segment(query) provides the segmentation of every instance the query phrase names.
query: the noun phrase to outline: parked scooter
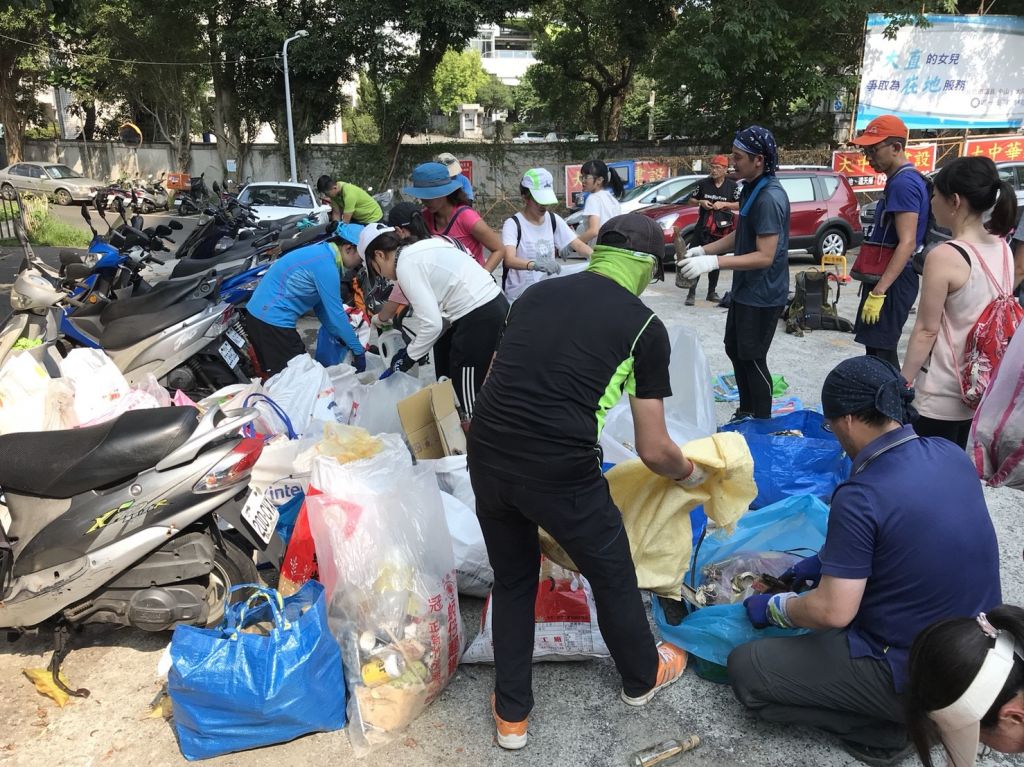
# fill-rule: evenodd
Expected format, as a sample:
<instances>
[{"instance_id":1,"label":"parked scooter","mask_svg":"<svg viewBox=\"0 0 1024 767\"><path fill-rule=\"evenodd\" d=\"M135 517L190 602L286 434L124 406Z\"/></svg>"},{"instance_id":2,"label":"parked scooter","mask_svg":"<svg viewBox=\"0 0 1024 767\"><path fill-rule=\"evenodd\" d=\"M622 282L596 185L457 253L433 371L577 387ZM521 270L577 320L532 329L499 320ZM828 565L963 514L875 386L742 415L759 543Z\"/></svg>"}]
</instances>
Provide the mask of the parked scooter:
<instances>
[{"instance_id":1,"label":"parked scooter","mask_svg":"<svg viewBox=\"0 0 1024 767\"><path fill-rule=\"evenodd\" d=\"M215 405L202 416L192 407L172 407L132 411L97 426L61 431L16 433L0 436L0 481L12 521L6 533L0 527L0 627L19 633L35 632L47 621L54 621L54 651L50 664L54 683L70 695L87 696L88 690L70 690L59 678L59 668L68 651L69 630L90 623L104 623L162 632L181 624L209 626L219 623L232 587L259 579L250 552L257 550L275 566L281 559L284 547L275 532L278 512L261 494L250 494L246 484L264 443L259 438L243 438L239 430L257 417L253 408L222 413ZM234 532L222 534L217 521L232 524Z\"/></svg>"},{"instance_id":2,"label":"parked scooter","mask_svg":"<svg viewBox=\"0 0 1024 767\"><path fill-rule=\"evenodd\" d=\"M175 197L174 203L178 210L178 215L183 216L197 214L203 211L207 204L210 194L205 182L205 173L201 173L199 177L190 177L189 189L178 193Z\"/></svg>"}]
</instances>

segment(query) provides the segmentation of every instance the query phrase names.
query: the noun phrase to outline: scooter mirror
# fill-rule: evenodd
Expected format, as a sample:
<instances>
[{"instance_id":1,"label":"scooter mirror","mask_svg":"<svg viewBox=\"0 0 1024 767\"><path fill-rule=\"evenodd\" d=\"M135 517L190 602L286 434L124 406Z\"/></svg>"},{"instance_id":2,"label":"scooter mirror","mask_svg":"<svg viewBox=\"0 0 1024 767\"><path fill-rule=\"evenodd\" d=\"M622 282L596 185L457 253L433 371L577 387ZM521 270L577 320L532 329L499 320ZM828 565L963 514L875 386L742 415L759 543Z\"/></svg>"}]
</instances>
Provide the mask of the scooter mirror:
<instances>
[{"instance_id":1,"label":"scooter mirror","mask_svg":"<svg viewBox=\"0 0 1024 767\"><path fill-rule=\"evenodd\" d=\"M123 200L120 196L116 196L114 200L114 206L118 213L124 213L124 205Z\"/></svg>"},{"instance_id":2,"label":"scooter mirror","mask_svg":"<svg viewBox=\"0 0 1024 767\"><path fill-rule=\"evenodd\" d=\"M81 214L83 219L87 222L91 222L91 218L87 208L84 204L80 209Z\"/></svg>"},{"instance_id":3,"label":"scooter mirror","mask_svg":"<svg viewBox=\"0 0 1024 767\"><path fill-rule=\"evenodd\" d=\"M172 220L167 224L172 230L179 231L183 229L182 223L176 220Z\"/></svg>"},{"instance_id":4,"label":"scooter mirror","mask_svg":"<svg viewBox=\"0 0 1024 767\"><path fill-rule=\"evenodd\" d=\"M132 217L131 222L131 226L137 229L142 229L144 225L144 221L141 215L136 214Z\"/></svg>"},{"instance_id":5,"label":"scooter mirror","mask_svg":"<svg viewBox=\"0 0 1024 767\"><path fill-rule=\"evenodd\" d=\"M214 180L212 184L212 188L214 192L215 193L219 195L221 191L221 188L218 182L219 181Z\"/></svg>"}]
</instances>

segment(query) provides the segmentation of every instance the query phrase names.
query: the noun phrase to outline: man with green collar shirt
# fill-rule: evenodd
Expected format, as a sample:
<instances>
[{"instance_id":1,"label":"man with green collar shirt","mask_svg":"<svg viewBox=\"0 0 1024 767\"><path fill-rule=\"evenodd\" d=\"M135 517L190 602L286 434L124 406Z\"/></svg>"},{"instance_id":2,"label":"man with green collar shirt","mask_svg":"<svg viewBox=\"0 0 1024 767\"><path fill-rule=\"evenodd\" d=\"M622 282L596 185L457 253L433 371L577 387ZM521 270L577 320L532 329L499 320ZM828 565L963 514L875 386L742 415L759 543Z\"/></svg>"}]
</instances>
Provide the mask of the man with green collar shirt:
<instances>
[{"instance_id":1,"label":"man with green collar shirt","mask_svg":"<svg viewBox=\"0 0 1024 767\"><path fill-rule=\"evenodd\" d=\"M655 221L635 213L613 217L601 227L587 271L534 284L512 305L490 372L476 402L467 453L479 518L496 580L492 595L496 681L493 711L499 745L510 750L524 747L527 739L527 717L533 705L531 669L540 551L537 527L543 527L571 556L593 588L600 629L622 678L621 700L628 705L641 706L683 673L686 652L668 643L657 645L650 631L623 522L602 474L599 440L607 411L626 393L630 398L639 457L654 472L688 485L701 483L704 473L685 457L666 431L663 400L671 395L669 376L670 340L663 324L639 297L653 280L664 279L659 255L664 251L663 234Z\"/></svg>"}]
</instances>

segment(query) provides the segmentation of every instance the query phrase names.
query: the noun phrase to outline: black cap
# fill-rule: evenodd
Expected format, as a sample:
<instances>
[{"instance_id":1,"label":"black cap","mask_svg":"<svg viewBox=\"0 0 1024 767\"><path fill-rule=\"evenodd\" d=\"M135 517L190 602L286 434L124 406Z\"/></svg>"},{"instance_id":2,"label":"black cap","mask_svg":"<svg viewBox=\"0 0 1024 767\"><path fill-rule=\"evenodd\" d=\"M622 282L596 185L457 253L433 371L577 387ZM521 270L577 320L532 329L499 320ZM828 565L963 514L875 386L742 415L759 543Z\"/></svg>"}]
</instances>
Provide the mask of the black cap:
<instances>
[{"instance_id":1,"label":"black cap","mask_svg":"<svg viewBox=\"0 0 1024 767\"><path fill-rule=\"evenodd\" d=\"M663 230L653 219L634 213L627 213L609 219L599 230L597 244L621 248L649 254L660 260L663 256L665 248Z\"/></svg>"},{"instance_id":2,"label":"black cap","mask_svg":"<svg viewBox=\"0 0 1024 767\"><path fill-rule=\"evenodd\" d=\"M397 226L408 228L412 220L413 214L421 210L420 206L412 202L404 201L397 204L390 210L387 219L387 224L392 227Z\"/></svg>"}]
</instances>

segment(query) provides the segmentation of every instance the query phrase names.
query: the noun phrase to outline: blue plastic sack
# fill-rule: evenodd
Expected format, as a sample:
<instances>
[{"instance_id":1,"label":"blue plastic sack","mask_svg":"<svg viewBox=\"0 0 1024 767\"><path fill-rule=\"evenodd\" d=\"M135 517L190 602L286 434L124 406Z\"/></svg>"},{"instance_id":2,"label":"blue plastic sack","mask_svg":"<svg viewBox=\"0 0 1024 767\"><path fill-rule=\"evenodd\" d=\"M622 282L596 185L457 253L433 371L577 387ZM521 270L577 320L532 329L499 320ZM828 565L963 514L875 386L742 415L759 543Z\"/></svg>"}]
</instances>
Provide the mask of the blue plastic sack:
<instances>
[{"instance_id":1,"label":"blue plastic sack","mask_svg":"<svg viewBox=\"0 0 1024 767\"><path fill-rule=\"evenodd\" d=\"M692 571L699 579L699 571L705 566L743 552L788 551L806 549L808 554L818 551L824 542L828 518L828 507L814 496L805 495L788 499L764 508L750 511L738 520L735 531L728 536L720 529L706 536L696 555ZM753 629L742 604L718 605L698 609L689 615L677 626L668 625L658 600L652 601L652 613L664 639L707 661L725 666L729 655L735 647L755 639L777 636L794 636L805 632L801 630L784 630L773 627L763 630Z\"/></svg>"},{"instance_id":2,"label":"blue plastic sack","mask_svg":"<svg viewBox=\"0 0 1024 767\"><path fill-rule=\"evenodd\" d=\"M324 367L331 367L341 363L348 351L347 346L331 333L326 326L321 325L317 335L314 359Z\"/></svg>"},{"instance_id":3,"label":"blue plastic sack","mask_svg":"<svg viewBox=\"0 0 1024 767\"><path fill-rule=\"evenodd\" d=\"M304 501L305 496L305 492L299 492L282 505L278 506L279 517L276 529L277 533L285 547L287 546L295 527L300 510Z\"/></svg>"},{"instance_id":4,"label":"blue plastic sack","mask_svg":"<svg viewBox=\"0 0 1024 767\"><path fill-rule=\"evenodd\" d=\"M227 605L224 623L215 630L179 625L173 633L170 649L172 664L168 678L168 692L173 705L174 723L182 753L189 760L203 759L242 750L284 742L308 733L340 729L346 722L345 684L338 645L328 629L324 589L317 581L309 581L294 595L284 599L276 591L249 584L231 589L252 588L258 589L246 602ZM269 636L243 632L239 629L258 621L272 621Z\"/></svg>"},{"instance_id":5,"label":"blue plastic sack","mask_svg":"<svg viewBox=\"0 0 1024 767\"><path fill-rule=\"evenodd\" d=\"M837 485L849 476L852 463L833 434L824 428L824 417L819 413L808 409L769 419L751 419L722 427L721 431L736 431L745 437L754 461L754 479L759 493L749 508L758 509L797 495L812 494L828 503ZM786 430L800 430L804 437L773 436L773 433Z\"/></svg>"}]
</instances>

